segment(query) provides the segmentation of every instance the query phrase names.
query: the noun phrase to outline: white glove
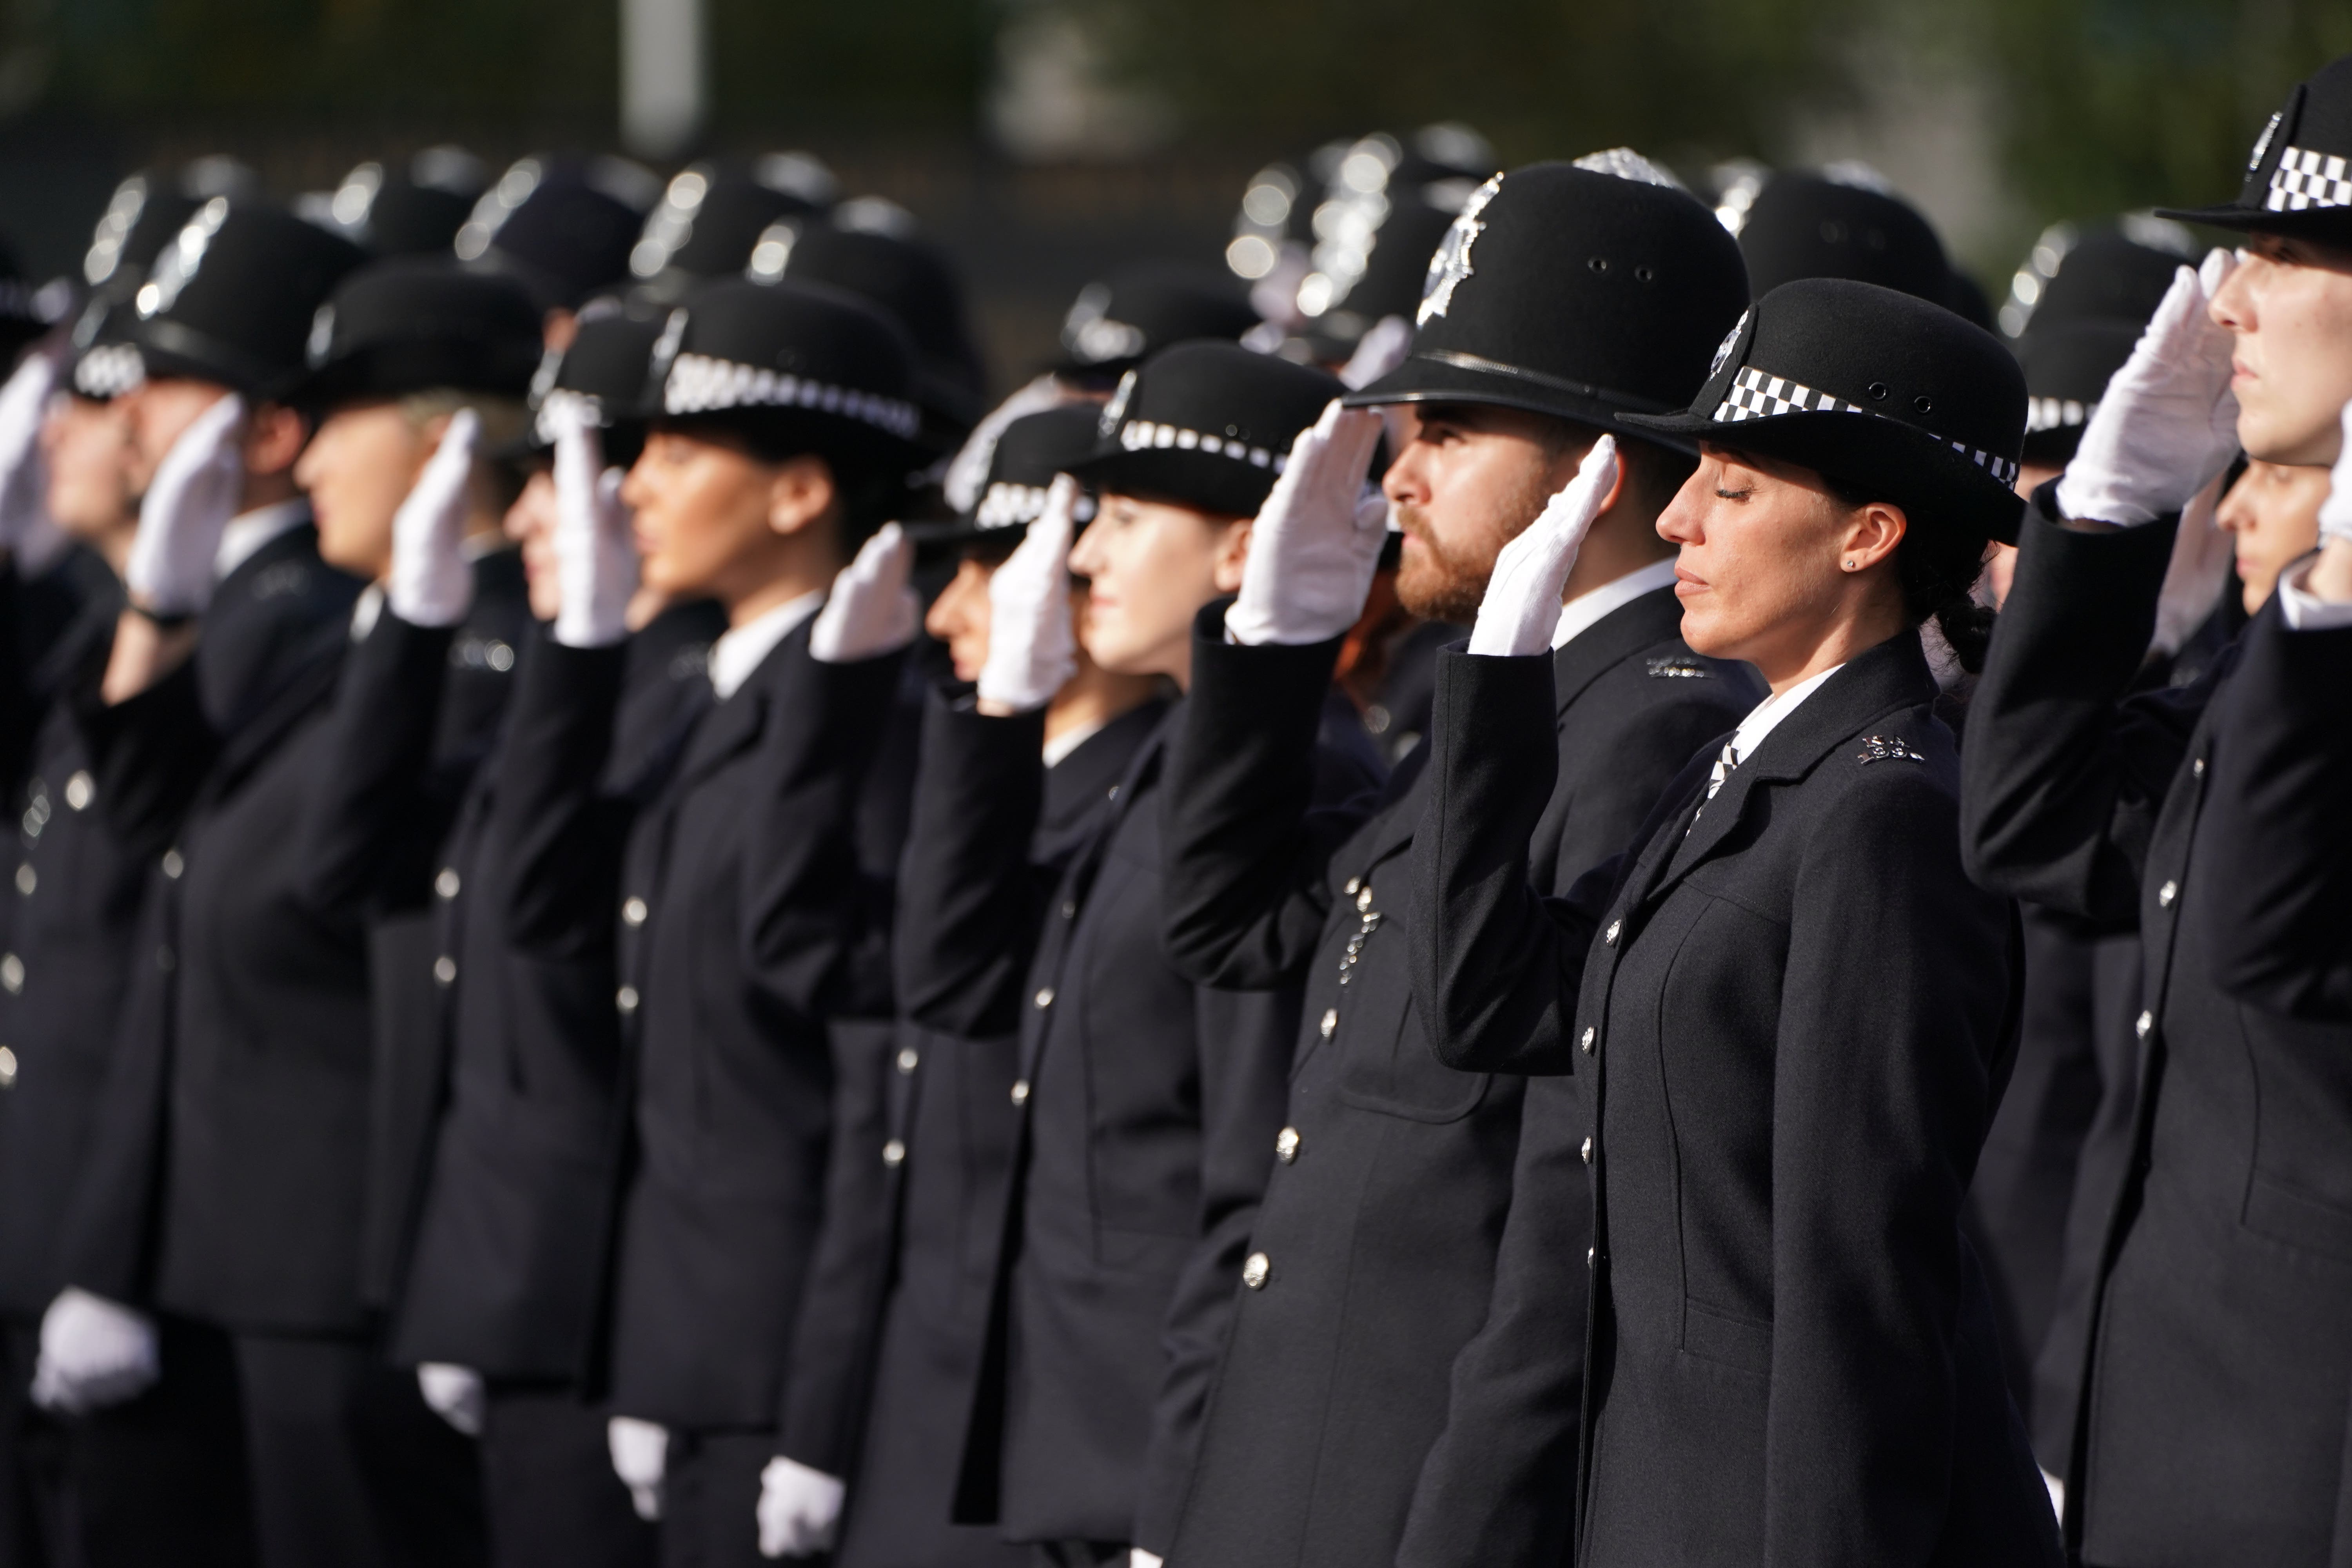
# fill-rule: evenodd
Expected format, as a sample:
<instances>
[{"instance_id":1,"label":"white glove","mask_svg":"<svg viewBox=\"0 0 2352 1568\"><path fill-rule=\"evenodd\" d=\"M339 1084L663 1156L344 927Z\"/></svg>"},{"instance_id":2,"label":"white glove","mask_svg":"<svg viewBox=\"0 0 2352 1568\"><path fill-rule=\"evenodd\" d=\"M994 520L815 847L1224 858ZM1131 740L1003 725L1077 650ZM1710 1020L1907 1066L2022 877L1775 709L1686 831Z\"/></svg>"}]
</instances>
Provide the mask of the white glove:
<instances>
[{"instance_id":1,"label":"white glove","mask_svg":"<svg viewBox=\"0 0 2352 1568\"><path fill-rule=\"evenodd\" d=\"M47 469L39 438L47 406L58 375L58 363L50 354L37 349L29 353L0 391L0 548L12 553L23 575L37 575L54 557L65 541L47 510Z\"/></svg>"},{"instance_id":2,"label":"white glove","mask_svg":"<svg viewBox=\"0 0 2352 1568\"><path fill-rule=\"evenodd\" d=\"M2319 542L2323 547L2332 542L2352 542L2352 402L2347 404L2342 414L2343 438L2340 451L2331 471L2331 488L2318 512Z\"/></svg>"},{"instance_id":3,"label":"white glove","mask_svg":"<svg viewBox=\"0 0 2352 1568\"><path fill-rule=\"evenodd\" d=\"M1226 630L1242 645L1318 643L1348 630L1361 614L1386 534L1387 504L1363 483L1383 426L1378 413L1343 408L1335 399L1295 440L1286 465L1253 524L1239 595L1225 616Z\"/></svg>"},{"instance_id":4,"label":"white glove","mask_svg":"<svg viewBox=\"0 0 2352 1568\"><path fill-rule=\"evenodd\" d=\"M472 1369L451 1363L421 1363L416 1370L420 1394L425 1405L455 1429L468 1437L478 1437L482 1433L486 1410L486 1387L481 1374Z\"/></svg>"},{"instance_id":5,"label":"white glove","mask_svg":"<svg viewBox=\"0 0 2352 1568\"><path fill-rule=\"evenodd\" d=\"M1502 548L1486 590L1468 644L1470 654L1501 657L1526 656L1548 650L1560 619L1562 591L1590 527L1617 481L1618 464L1613 436L1602 435L1586 455L1575 478L1550 500L1536 521Z\"/></svg>"},{"instance_id":6,"label":"white glove","mask_svg":"<svg viewBox=\"0 0 2352 1568\"><path fill-rule=\"evenodd\" d=\"M1139 1547L1130 1548L1129 1568L1162 1568L1164 1559Z\"/></svg>"},{"instance_id":7,"label":"white glove","mask_svg":"<svg viewBox=\"0 0 2352 1568\"><path fill-rule=\"evenodd\" d=\"M1404 361L1410 352L1413 332L1412 325L1400 315L1391 315L1381 318L1363 334L1350 358L1338 374L1342 383L1351 391L1359 391L1393 371Z\"/></svg>"},{"instance_id":8,"label":"white glove","mask_svg":"<svg viewBox=\"0 0 2352 1568\"><path fill-rule=\"evenodd\" d=\"M161 615L198 614L207 606L215 585L215 562L222 531L239 508L243 488L244 404L235 394L223 396L190 424L160 463L141 505L140 521L123 575L129 594L143 607Z\"/></svg>"},{"instance_id":9,"label":"white glove","mask_svg":"<svg viewBox=\"0 0 2352 1568\"><path fill-rule=\"evenodd\" d=\"M567 395L559 395L553 462L557 518L554 538L561 602L553 630L557 642L571 647L608 647L626 636L626 610L639 582L638 562L631 532L631 513L620 498L623 472L604 467L600 431L583 403Z\"/></svg>"},{"instance_id":10,"label":"white glove","mask_svg":"<svg viewBox=\"0 0 2352 1568\"><path fill-rule=\"evenodd\" d=\"M875 658L911 644L919 623L920 606L908 583L914 551L898 523L886 523L862 548L855 560L838 574L827 599L813 624L809 646L812 657L824 663L847 663Z\"/></svg>"},{"instance_id":11,"label":"white glove","mask_svg":"<svg viewBox=\"0 0 2352 1568\"><path fill-rule=\"evenodd\" d=\"M465 618L473 596L473 574L462 549L470 500L469 487L479 422L473 409L461 408L451 417L439 444L398 509L394 519L392 564L387 584L387 604L395 616L415 626L453 627Z\"/></svg>"},{"instance_id":12,"label":"white glove","mask_svg":"<svg viewBox=\"0 0 2352 1568\"><path fill-rule=\"evenodd\" d=\"M630 1492L634 1510L641 1519L651 1522L661 1519L663 1485L669 1434L662 1426L628 1417L615 1416L608 1419L608 1447L614 1472Z\"/></svg>"},{"instance_id":13,"label":"white glove","mask_svg":"<svg viewBox=\"0 0 2352 1568\"><path fill-rule=\"evenodd\" d=\"M845 1497L844 1481L781 1456L771 1460L763 1470L757 1510L760 1552L767 1558L806 1557L830 1549L834 1543Z\"/></svg>"},{"instance_id":14,"label":"white glove","mask_svg":"<svg viewBox=\"0 0 2352 1568\"><path fill-rule=\"evenodd\" d=\"M982 417L949 464L941 482L944 498L959 515L968 515L976 506L996 448L1004 430L1018 418L1054 408L1073 400L1073 395L1050 372L1034 378Z\"/></svg>"},{"instance_id":15,"label":"white glove","mask_svg":"<svg viewBox=\"0 0 2352 1568\"><path fill-rule=\"evenodd\" d=\"M2196 493L2227 468L2238 450L2238 403L2231 388L2234 336L2211 321L2207 307L2235 265L2233 253L2216 248L2198 272L2183 266L2124 366L2115 374L2086 426L2077 450L2058 484L2057 503L2064 517L2133 527L2180 510Z\"/></svg>"},{"instance_id":16,"label":"white glove","mask_svg":"<svg viewBox=\"0 0 2352 1568\"><path fill-rule=\"evenodd\" d=\"M31 1395L39 1407L78 1415L124 1403L153 1384L160 1374L158 1339L152 1321L147 1315L77 1289L68 1287L50 1305L44 1315Z\"/></svg>"},{"instance_id":17,"label":"white glove","mask_svg":"<svg viewBox=\"0 0 2352 1568\"><path fill-rule=\"evenodd\" d=\"M1077 671L1076 644L1070 609L1069 556L1075 531L1074 513L1078 496L1077 481L1066 474L1055 477L1041 516L1029 525L1024 538L990 579L989 647L978 683L978 698L991 708L1017 712L1043 708Z\"/></svg>"}]
</instances>

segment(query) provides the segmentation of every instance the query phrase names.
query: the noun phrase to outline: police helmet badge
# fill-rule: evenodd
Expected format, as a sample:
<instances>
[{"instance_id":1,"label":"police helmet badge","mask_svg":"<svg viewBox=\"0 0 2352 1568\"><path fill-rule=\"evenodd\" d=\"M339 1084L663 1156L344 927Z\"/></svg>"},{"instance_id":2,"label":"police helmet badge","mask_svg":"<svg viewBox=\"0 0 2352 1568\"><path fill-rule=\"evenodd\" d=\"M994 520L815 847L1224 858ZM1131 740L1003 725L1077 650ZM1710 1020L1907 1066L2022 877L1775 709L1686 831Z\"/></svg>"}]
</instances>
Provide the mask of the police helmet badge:
<instances>
[{"instance_id":1,"label":"police helmet badge","mask_svg":"<svg viewBox=\"0 0 2352 1568\"><path fill-rule=\"evenodd\" d=\"M1417 326L1447 313L1455 287L1473 273L1471 256L1473 244L1486 226L1478 217L1497 193L1505 176L1498 173L1470 195L1432 258L1416 318Z\"/></svg>"}]
</instances>

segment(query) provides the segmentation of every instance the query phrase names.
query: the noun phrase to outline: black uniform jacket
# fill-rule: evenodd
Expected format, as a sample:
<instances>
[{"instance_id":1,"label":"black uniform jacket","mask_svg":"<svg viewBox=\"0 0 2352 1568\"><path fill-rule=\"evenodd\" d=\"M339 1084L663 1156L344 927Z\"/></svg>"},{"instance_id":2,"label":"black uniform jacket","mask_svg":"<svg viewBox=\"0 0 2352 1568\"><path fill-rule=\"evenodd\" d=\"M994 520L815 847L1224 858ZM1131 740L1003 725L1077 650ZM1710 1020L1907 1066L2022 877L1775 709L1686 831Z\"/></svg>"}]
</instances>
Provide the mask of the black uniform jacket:
<instances>
[{"instance_id":1,"label":"black uniform jacket","mask_svg":"<svg viewBox=\"0 0 2352 1568\"><path fill-rule=\"evenodd\" d=\"M371 1310L386 1310L395 1300L410 1253L434 1114L446 1071L445 1012L458 972L455 955L436 942L435 873L451 861L462 807L496 740L530 615L520 551L508 546L482 555L472 565L475 593L467 617L455 627L425 627L405 623L385 605L352 651L335 694L329 756L299 830L307 837L308 901L314 909L363 910L373 1023L360 1289Z\"/></svg>"},{"instance_id":2,"label":"black uniform jacket","mask_svg":"<svg viewBox=\"0 0 2352 1568\"><path fill-rule=\"evenodd\" d=\"M1447 1417L1449 1368L1486 1316L1495 1252L1508 1208L1522 1100L1518 1080L1447 1068L1433 1058L1411 991L1404 868L1427 798L1421 753L1406 758L1382 800L1318 812L1306 786L1306 740L1338 646L1239 647L1224 644L1220 605L1197 624L1191 729L1171 815L1168 940L1172 958L1200 977L1234 984L1305 984L1307 1002L1288 1092L1289 1118L1255 1240L1268 1266L1262 1288L1244 1291L1171 1558L1181 1568L1386 1563L1395 1554L1418 1475ZM1760 690L1746 668L1696 659L1678 639L1676 603L1664 591L1623 605L1543 660L1559 672L1556 725L1607 739L1563 770L1545 806L1536 876L1544 886L1622 846L1674 769L1753 704ZM1448 1529L1466 1529L1483 1507L1476 1486L1448 1492Z\"/></svg>"},{"instance_id":3,"label":"black uniform jacket","mask_svg":"<svg viewBox=\"0 0 2352 1568\"><path fill-rule=\"evenodd\" d=\"M1019 1117L1009 1094L1019 1076L1018 984L1028 969L1026 955L1002 970L992 986L958 960L989 962L998 943L973 940L999 919L1024 921L1032 949L1066 868L1094 837L1137 750L1159 726L1165 705L1152 700L1114 719L1046 771L1029 850L1031 871L1026 899L1009 910L988 899L957 900L913 880L910 862L894 940L900 973L899 1021L878 1151L869 1144L865 1157L889 1176L887 1264L866 1416L848 1463L852 1492L834 1560L838 1568L1022 1568L1030 1556L1003 1543L993 1528L951 1524L953 1486L982 1344ZM926 765L916 775L916 831L929 840L969 810L1019 805L971 797L977 782L945 766ZM827 1447L788 1411L779 1449L831 1474ZM927 731L974 721L941 694L927 704ZM847 1321L847 1304L829 1310L812 1299L803 1314ZM944 742L924 746L928 757L946 754Z\"/></svg>"},{"instance_id":4,"label":"black uniform jacket","mask_svg":"<svg viewBox=\"0 0 2352 1568\"><path fill-rule=\"evenodd\" d=\"M707 647L726 625L717 606L700 600L668 609L622 645L572 650L537 629L525 638L500 745L467 797L443 873L436 873L436 950L456 956L457 983L445 1016L450 1064L441 1090L415 1251L392 1342L395 1360L462 1363L494 1378L586 1383L607 1265L625 1115L609 914L617 902L618 852L630 816L666 774L695 718L709 705ZM586 851L582 834L601 835L601 849ZM580 779L599 781L594 795L577 790Z\"/></svg>"},{"instance_id":5,"label":"black uniform jacket","mask_svg":"<svg viewBox=\"0 0 2352 1568\"><path fill-rule=\"evenodd\" d=\"M805 621L772 650L739 691L701 715L656 801L635 816L623 862L617 1004L635 1068L635 1166L624 1204L613 1333L614 1405L623 1413L688 1430L772 1429L782 1395L794 1322L822 1214L835 1084L827 1019L859 1008L850 984L850 960L863 935L854 823L867 767L891 710L902 655L833 666L812 658Z\"/></svg>"},{"instance_id":6,"label":"black uniform jacket","mask_svg":"<svg viewBox=\"0 0 2352 1568\"><path fill-rule=\"evenodd\" d=\"M2267 611L2197 686L2124 699L2147 639L2173 531L2168 522L2107 533L2075 532L2050 521L2046 491L2028 519L2017 575L1973 709L1968 750L1965 843L1977 878L2023 898L2101 919L2137 919L2145 969L2134 1158L2116 1173L2095 1301L2074 1349L2085 1371L2074 1449L2068 1461L2068 1535L2089 1563L2319 1563L2352 1551L2352 1508L2346 1507L2347 1395L2352 1378L2352 1038L2343 1022L2289 1015L2296 983L2277 980L2340 937L2340 920L2285 934L2258 905L2222 916L2245 878L2279 888L2309 872L2247 843L2236 807L2209 813L2217 774L2231 757L2242 710L2252 761L2288 768L2263 738L2282 711L2272 704L2290 665L2340 657L2340 634L2266 649L2284 633ZM2282 773L2275 785L2290 795L2310 784ZM2258 671L2239 704L2240 670ZM2250 943L2234 928L2264 921Z\"/></svg>"},{"instance_id":7,"label":"black uniform jacket","mask_svg":"<svg viewBox=\"0 0 2352 1568\"><path fill-rule=\"evenodd\" d=\"M63 1285L58 1232L87 1143L127 974L131 933L148 867L123 848L95 805L95 786L69 707L71 689L95 680L107 657L123 595L110 568L91 552L77 548L42 577L27 582L0 574L0 713L9 728L5 746L23 776L10 775L7 799L19 823L13 885L0 899L0 1046L10 1051L0 1073L0 1312L21 1320L37 1317Z\"/></svg>"},{"instance_id":8,"label":"black uniform jacket","mask_svg":"<svg viewBox=\"0 0 2352 1568\"><path fill-rule=\"evenodd\" d=\"M2058 1560L2055 1524L2003 1377L1986 1286L1958 1227L1960 1205L2014 1048L2017 966L2011 912L1964 879L1957 842L1958 759L1916 637L1906 633L1855 657L1772 731L1708 802L1705 751L1670 785L1632 852L1546 901L1528 889L1522 855L1552 769L1553 746L1530 739L1552 702L1546 660L1442 658L1428 816L1413 858L1415 987L1439 1057L1465 1067L1574 1074L1588 1117L1590 1189L1521 1190L1516 1202L1591 1203L1594 1212L1578 1529L1585 1563L2026 1563Z\"/></svg>"},{"instance_id":9,"label":"black uniform jacket","mask_svg":"<svg viewBox=\"0 0 2352 1568\"><path fill-rule=\"evenodd\" d=\"M1009 1189L985 1352L959 1482L958 1521L1000 1523L1008 1540L1132 1542L1157 1552L1192 1457L1205 1390L1227 1330L1235 1279L1270 1166L1297 1004L1295 993L1239 994L1200 987L1171 968L1161 951L1162 826L1184 707L1178 703L1135 753L1094 836L1066 869L1024 976L1019 966L1034 930L1014 923L1034 895L1026 851L1042 784L1042 715L999 721L966 713L934 732L935 764L975 780L966 811L909 847L909 885L935 886L961 904L1004 910L1003 920L968 919L964 952L937 952L991 1000L981 1026L1019 1020L1021 1075L1011 1094L1022 1112L1015 1174ZM1309 789L1351 795L1369 781L1335 756L1318 753L1325 764Z\"/></svg>"},{"instance_id":10,"label":"black uniform jacket","mask_svg":"<svg viewBox=\"0 0 2352 1568\"><path fill-rule=\"evenodd\" d=\"M332 752L332 695L351 643L348 621L359 584L319 561L312 530L302 525L268 542L220 585L195 658L130 701L103 708L92 692L79 710L100 803L128 847L158 865L140 921L132 973L91 1149L68 1220L68 1279L105 1297L158 1304L239 1331L349 1331L364 1323L357 1275L371 1055L364 948L358 910L320 910L306 900L312 867L302 829Z\"/></svg>"}]
</instances>

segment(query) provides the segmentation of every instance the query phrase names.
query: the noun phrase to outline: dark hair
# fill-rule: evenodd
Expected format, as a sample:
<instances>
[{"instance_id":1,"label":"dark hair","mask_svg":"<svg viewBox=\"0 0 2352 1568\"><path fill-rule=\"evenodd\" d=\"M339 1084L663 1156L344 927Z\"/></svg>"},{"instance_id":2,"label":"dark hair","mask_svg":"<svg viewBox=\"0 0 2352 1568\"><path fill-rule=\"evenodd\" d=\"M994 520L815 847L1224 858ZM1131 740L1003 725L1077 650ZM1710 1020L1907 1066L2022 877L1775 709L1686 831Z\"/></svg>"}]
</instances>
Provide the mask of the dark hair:
<instances>
[{"instance_id":1,"label":"dark hair","mask_svg":"<svg viewBox=\"0 0 2352 1568\"><path fill-rule=\"evenodd\" d=\"M1915 626L1932 617L1965 671L1972 675L1982 672L1995 619L1993 607L1979 603L1971 593L1984 568L1988 541L1962 531L1935 525L1918 526L1916 518L1895 551L1895 570L1907 619ZM1845 506L1855 510L1885 497L1827 474L1821 475L1825 489Z\"/></svg>"},{"instance_id":2,"label":"dark hair","mask_svg":"<svg viewBox=\"0 0 2352 1568\"><path fill-rule=\"evenodd\" d=\"M1604 434L1614 434L1622 471L1626 501L1637 510L1654 515L1664 510L1697 467L1697 456L1654 441L1560 416L1547 416L1549 427L1542 446L1553 461L1572 449L1588 448Z\"/></svg>"}]
</instances>

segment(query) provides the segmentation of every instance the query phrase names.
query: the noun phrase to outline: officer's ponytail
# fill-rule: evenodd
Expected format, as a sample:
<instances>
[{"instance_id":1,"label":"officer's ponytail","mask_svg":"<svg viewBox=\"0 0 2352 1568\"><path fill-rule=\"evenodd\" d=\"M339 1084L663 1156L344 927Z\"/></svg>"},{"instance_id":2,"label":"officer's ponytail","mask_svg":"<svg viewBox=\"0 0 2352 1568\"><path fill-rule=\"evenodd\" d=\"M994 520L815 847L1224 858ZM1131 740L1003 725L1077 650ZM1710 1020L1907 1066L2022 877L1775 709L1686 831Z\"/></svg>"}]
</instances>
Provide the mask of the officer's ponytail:
<instances>
[{"instance_id":1,"label":"officer's ponytail","mask_svg":"<svg viewBox=\"0 0 2352 1568\"><path fill-rule=\"evenodd\" d=\"M1908 623L1916 626L1932 618L1963 669L1973 676L1983 669L1996 614L1991 606L1977 601L1972 594L1984 568L1988 540L1964 528L1942 521L1930 521L1914 513L1911 525L1895 552L1896 574ZM1824 474L1825 486L1847 507L1856 509L1885 497Z\"/></svg>"}]
</instances>

